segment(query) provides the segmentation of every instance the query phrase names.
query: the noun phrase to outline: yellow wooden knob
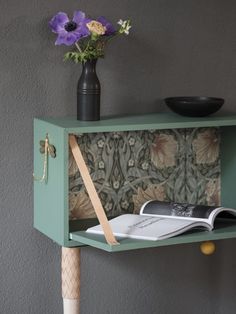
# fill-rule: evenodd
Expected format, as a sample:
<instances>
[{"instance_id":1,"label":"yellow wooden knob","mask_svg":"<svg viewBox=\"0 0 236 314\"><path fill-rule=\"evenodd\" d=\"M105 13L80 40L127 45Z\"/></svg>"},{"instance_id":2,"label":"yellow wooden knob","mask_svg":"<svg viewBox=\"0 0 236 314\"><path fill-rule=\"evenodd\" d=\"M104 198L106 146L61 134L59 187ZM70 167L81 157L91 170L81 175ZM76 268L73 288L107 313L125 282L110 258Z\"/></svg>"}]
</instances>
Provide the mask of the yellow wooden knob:
<instances>
[{"instance_id":1,"label":"yellow wooden knob","mask_svg":"<svg viewBox=\"0 0 236 314\"><path fill-rule=\"evenodd\" d=\"M214 253L216 248L214 243L210 241L206 241L206 242L201 243L200 248L201 252L205 255L210 255Z\"/></svg>"}]
</instances>

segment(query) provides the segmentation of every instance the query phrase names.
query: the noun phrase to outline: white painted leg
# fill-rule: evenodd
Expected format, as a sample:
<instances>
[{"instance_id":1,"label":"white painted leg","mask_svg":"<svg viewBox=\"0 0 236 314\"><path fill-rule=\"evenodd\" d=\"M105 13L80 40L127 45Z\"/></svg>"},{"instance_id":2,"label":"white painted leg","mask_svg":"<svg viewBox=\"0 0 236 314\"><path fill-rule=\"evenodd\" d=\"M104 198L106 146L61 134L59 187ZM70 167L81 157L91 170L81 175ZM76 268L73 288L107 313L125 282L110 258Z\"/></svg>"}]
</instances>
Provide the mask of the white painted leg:
<instances>
[{"instance_id":1,"label":"white painted leg","mask_svg":"<svg viewBox=\"0 0 236 314\"><path fill-rule=\"evenodd\" d=\"M80 248L66 248L62 247L62 261L61 265L62 269L61 273L62 277L62 292L63 302L64 314L79 314L79 310L80 288Z\"/></svg>"},{"instance_id":2,"label":"white painted leg","mask_svg":"<svg viewBox=\"0 0 236 314\"><path fill-rule=\"evenodd\" d=\"M79 299L65 299L64 297L63 302L63 313L66 314L78 314L79 312Z\"/></svg>"}]
</instances>

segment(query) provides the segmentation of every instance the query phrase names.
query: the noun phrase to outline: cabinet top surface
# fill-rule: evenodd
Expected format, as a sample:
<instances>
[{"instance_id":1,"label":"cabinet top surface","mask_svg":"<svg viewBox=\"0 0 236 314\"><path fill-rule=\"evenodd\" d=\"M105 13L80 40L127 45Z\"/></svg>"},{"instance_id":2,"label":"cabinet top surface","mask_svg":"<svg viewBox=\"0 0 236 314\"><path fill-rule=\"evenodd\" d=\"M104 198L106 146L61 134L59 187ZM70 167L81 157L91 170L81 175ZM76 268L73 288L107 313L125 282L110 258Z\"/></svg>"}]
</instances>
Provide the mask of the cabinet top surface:
<instances>
[{"instance_id":1,"label":"cabinet top surface","mask_svg":"<svg viewBox=\"0 0 236 314\"><path fill-rule=\"evenodd\" d=\"M187 128L204 127L227 126L236 125L236 115L229 114L221 115L215 115L204 117L186 117L171 113L152 113L154 114L133 115L106 117L102 117L100 121L80 121L76 120L76 117L54 118L45 118L35 119L35 121L40 120L63 129L68 133L74 133L99 132L122 131L138 130L159 129Z\"/></svg>"}]
</instances>

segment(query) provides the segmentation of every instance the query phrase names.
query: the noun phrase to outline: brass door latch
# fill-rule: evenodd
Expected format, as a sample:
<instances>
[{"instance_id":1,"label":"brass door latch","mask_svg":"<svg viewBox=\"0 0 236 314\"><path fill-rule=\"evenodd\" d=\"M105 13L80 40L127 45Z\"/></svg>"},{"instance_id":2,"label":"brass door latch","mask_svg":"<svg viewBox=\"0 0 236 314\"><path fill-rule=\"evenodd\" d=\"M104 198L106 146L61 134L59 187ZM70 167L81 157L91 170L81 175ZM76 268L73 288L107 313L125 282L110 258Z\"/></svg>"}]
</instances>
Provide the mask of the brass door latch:
<instances>
[{"instance_id":1,"label":"brass door latch","mask_svg":"<svg viewBox=\"0 0 236 314\"><path fill-rule=\"evenodd\" d=\"M40 140L40 143L39 141L40 146L39 150L41 154L44 154L43 171L43 173L41 177L38 177L33 173L34 180L36 181L43 182L43 181L47 182L48 172L48 156L49 154L52 158L56 158L56 147L49 143L48 134L46 134L46 136L45 140Z\"/></svg>"}]
</instances>

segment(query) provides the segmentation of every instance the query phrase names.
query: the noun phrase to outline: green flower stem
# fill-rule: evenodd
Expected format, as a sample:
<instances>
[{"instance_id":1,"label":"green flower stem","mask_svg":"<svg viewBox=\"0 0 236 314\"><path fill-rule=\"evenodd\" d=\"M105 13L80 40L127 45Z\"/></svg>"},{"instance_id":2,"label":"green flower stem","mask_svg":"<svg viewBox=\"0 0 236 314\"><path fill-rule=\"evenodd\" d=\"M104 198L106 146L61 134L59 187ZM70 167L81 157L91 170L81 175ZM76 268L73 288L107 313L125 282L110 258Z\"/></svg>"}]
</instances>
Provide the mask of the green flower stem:
<instances>
[{"instance_id":1,"label":"green flower stem","mask_svg":"<svg viewBox=\"0 0 236 314\"><path fill-rule=\"evenodd\" d=\"M116 32L116 33L112 35L107 38L106 43L107 43L111 40L117 36L122 35L118 32Z\"/></svg>"},{"instance_id":2,"label":"green flower stem","mask_svg":"<svg viewBox=\"0 0 236 314\"><path fill-rule=\"evenodd\" d=\"M90 40L88 40L86 47L84 51L85 52L87 52L88 49L90 44Z\"/></svg>"},{"instance_id":3,"label":"green flower stem","mask_svg":"<svg viewBox=\"0 0 236 314\"><path fill-rule=\"evenodd\" d=\"M76 46L80 53L82 53L82 51L78 43L76 41L75 46Z\"/></svg>"}]
</instances>

